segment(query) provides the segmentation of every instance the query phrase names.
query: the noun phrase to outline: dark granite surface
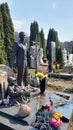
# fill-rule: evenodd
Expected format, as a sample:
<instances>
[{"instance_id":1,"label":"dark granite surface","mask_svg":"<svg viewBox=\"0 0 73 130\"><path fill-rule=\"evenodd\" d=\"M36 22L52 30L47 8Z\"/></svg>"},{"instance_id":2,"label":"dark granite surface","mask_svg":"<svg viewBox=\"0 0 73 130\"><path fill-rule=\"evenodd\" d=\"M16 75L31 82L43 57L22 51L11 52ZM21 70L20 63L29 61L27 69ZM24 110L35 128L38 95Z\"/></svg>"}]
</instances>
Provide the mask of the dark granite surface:
<instances>
[{"instance_id":1,"label":"dark granite surface","mask_svg":"<svg viewBox=\"0 0 73 130\"><path fill-rule=\"evenodd\" d=\"M38 101L39 100L35 97L40 94L38 92L37 94L33 94L31 102L27 104L31 107L32 111L32 113L27 117L23 119L21 119L19 118L17 112L18 114L19 106L9 106L11 107L4 106L0 106L0 123L2 123L16 130L24 130L22 129L29 130L36 130L36 129L31 127L30 125L33 120L35 120L35 115L36 111L35 107L36 109L36 105ZM59 107L54 108L54 111L61 112L63 116L64 116L69 119L70 119L71 114L73 107L73 95L67 94L69 96L70 96L69 100L68 101L65 105L57 106ZM48 103L49 96L53 97L52 96L52 94L53 94L55 93L51 91L47 91L45 92L46 96L45 95L43 99L42 97L42 101L43 105L44 103ZM67 130L68 126L69 123L63 123L60 129L61 130ZM67 95L66 94L66 93L61 93L63 94Z\"/></svg>"}]
</instances>

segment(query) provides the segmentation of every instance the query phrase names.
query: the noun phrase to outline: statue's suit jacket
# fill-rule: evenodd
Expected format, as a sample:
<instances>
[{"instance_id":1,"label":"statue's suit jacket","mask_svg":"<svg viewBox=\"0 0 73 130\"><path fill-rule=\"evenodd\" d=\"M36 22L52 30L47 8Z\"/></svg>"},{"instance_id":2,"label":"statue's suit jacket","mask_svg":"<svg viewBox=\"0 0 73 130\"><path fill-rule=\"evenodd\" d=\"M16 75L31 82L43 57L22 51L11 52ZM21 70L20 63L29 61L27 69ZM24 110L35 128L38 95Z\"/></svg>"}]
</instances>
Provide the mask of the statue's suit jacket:
<instances>
[{"instance_id":1,"label":"statue's suit jacket","mask_svg":"<svg viewBox=\"0 0 73 130\"><path fill-rule=\"evenodd\" d=\"M16 63L17 67L21 67L21 69L24 65L26 61L26 65L27 63L27 43L23 44L22 44L20 40L18 41L16 41L13 46L11 54L10 62L10 66L13 67L15 59L16 56Z\"/></svg>"}]
</instances>

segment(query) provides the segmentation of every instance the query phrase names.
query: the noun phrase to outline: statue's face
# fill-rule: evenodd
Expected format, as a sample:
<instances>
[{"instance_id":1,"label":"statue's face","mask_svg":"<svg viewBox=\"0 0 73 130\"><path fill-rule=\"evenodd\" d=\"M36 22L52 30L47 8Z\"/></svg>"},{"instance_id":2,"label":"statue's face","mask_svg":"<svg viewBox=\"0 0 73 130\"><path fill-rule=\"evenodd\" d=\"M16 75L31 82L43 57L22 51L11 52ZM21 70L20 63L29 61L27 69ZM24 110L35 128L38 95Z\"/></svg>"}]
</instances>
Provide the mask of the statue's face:
<instances>
[{"instance_id":1,"label":"statue's face","mask_svg":"<svg viewBox=\"0 0 73 130\"><path fill-rule=\"evenodd\" d=\"M19 35L20 40L23 42L25 37L23 32L22 31Z\"/></svg>"}]
</instances>

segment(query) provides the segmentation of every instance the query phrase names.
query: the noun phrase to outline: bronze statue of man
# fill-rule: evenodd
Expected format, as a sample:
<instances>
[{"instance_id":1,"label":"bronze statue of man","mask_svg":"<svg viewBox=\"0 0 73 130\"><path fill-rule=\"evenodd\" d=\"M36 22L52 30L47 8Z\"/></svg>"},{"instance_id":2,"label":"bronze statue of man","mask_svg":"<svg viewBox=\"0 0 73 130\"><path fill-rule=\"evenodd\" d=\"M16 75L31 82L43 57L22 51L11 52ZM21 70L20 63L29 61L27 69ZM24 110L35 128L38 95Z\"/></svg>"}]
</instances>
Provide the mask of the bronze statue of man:
<instances>
[{"instance_id":1,"label":"bronze statue of man","mask_svg":"<svg viewBox=\"0 0 73 130\"><path fill-rule=\"evenodd\" d=\"M19 40L14 43L11 54L10 62L10 66L13 67L15 58L16 56L16 65L18 70L17 79L17 84L20 86L25 85L23 86L27 86L28 85L27 78L28 69L27 68L27 54L28 50L27 47L27 43L25 43L25 36L24 32L20 32L19 35Z\"/></svg>"}]
</instances>

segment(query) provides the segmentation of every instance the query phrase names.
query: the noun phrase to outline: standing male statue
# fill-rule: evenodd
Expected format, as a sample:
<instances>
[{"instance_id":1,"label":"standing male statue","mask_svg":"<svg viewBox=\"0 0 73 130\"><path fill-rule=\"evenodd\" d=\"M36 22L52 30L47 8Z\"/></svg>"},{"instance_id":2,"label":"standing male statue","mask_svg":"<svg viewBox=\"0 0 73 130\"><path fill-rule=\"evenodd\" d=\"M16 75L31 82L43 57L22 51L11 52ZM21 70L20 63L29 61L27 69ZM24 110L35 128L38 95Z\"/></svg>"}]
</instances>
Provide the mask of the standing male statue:
<instances>
[{"instance_id":1,"label":"standing male statue","mask_svg":"<svg viewBox=\"0 0 73 130\"><path fill-rule=\"evenodd\" d=\"M28 85L27 78L28 71L27 66L27 50L28 52L27 47L27 43L25 43L25 37L24 32L20 32L19 35L19 40L14 43L11 54L10 63L11 69L13 67L15 58L16 56L16 64L18 71L17 80L17 84L20 86L25 85L23 86L27 86Z\"/></svg>"}]
</instances>

